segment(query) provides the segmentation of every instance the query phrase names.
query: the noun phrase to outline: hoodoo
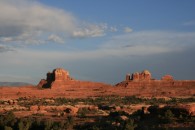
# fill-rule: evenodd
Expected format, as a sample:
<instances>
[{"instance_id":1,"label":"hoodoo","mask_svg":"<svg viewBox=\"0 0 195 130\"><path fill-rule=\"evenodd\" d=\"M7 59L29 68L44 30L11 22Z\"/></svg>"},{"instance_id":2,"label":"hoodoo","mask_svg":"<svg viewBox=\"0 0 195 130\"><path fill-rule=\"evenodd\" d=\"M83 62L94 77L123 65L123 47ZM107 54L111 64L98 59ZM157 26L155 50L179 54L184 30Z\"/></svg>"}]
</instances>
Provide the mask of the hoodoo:
<instances>
[{"instance_id":1,"label":"hoodoo","mask_svg":"<svg viewBox=\"0 0 195 130\"><path fill-rule=\"evenodd\" d=\"M136 72L132 74L132 79L130 80L137 81L147 81L151 80L151 73L147 70L145 70L140 73Z\"/></svg>"}]
</instances>

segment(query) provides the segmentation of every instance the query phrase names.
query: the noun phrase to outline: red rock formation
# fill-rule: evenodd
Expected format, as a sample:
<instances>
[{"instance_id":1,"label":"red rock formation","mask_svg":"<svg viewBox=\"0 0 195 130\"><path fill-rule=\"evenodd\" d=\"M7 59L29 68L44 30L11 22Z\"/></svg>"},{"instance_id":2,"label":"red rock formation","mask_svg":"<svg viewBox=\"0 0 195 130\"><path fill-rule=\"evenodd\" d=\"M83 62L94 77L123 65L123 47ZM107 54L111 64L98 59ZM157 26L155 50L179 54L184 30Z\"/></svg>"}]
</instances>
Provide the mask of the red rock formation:
<instances>
[{"instance_id":1,"label":"red rock formation","mask_svg":"<svg viewBox=\"0 0 195 130\"><path fill-rule=\"evenodd\" d=\"M128 74L126 76L126 81L130 81L131 80L131 76L132 75Z\"/></svg>"},{"instance_id":2,"label":"red rock formation","mask_svg":"<svg viewBox=\"0 0 195 130\"><path fill-rule=\"evenodd\" d=\"M60 85L65 83L65 82L73 80L69 75L69 72L61 68L56 68L58 69L54 69L52 73L50 72L47 73L47 77L46 80L44 79L41 80L37 86L43 88L51 88L55 86L60 86Z\"/></svg>"},{"instance_id":3,"label":"red rock formation","mask_svg":"<svg viewBox=\"0 0 195 130\"><path fill-rule=\"evenodd\" d=\"M68 71L61 69L56 69L51 73L47 73L47 79L42 79L38 85L38 88L33 86L17 87L0 87L0 99L16 99L19 97L33 98L36 97L44 98L42 97L53 98L61 97L72 98L77 98L96 97L107 96L111 95L124 96L133 96L131 95L151 97L154 96L164 97L187 96L195 96L195 80L171 80L173 76L165 76L160 80L155 80L150 77L152 77L150 72L146 70L140 73L135 73L131 75L127 74L125 80L119 83L113 87L112 85L101 83L86 81L73 80L69 75ZM39 89L42 88L52 88L52 90L48 89Z\"/></svg>"},{"instance_id":4,"label":"red rock formation","mask_svg":"<svg viewBox=\"0 0 195 130\"><path fill-rule=\"evenodd\" d=\"M141 75L137 72L135 73L133 73L132 78L133 81L139 81L139 75Z\"/></svg>"},{"instance_id":5,"label":"red rock formation","mask_svg":"<svg viewBox=\"0 0 195 130\"><path fill-rule=\"evenodd\" d=\"M146 81L151 80L151 73L147 70L143 70L145 71L140 72L142 73L136 72L132 74L132 79L130 80L137 81L144 81L148 80ZM128 81L127 78L128 80L131 76L129 75L131 74L127 75L126 76L126 81Z\"/></svg>"},{"instance_id":6,"label":"red rock formation","mask_svg":"<svg viewBox=\"0 0 195 130\"><path fill-rule=\"evenodd\" d=\"M114 86L116 86L114 90L112 92L117 94L120 95L127 96L133 94L131 95L136 95L160 96L166 96L185 95L194 95L195 93L195 80L174 80L172 76L171 75L167 75L163 76L161 80L157 80L150 78L152 77L150 72L146 70L142 71L144 72L139 73L137 72L132 74L132 78L129 81L126 75L126 80L119 83Z\"/></svg>"},{"instance_id":7,"label":"red rock formation","mask_svg":"<svg viewBox=\"0 0 195 130\"><path fill-rule=\"evenodd\" d=\"M54 80L58 81L57 80L59 81L72 80L69 75L69 72L61 68L58 68L53 71L54 76Z\"/></svg>"},{"instance_id":8,"label":"red rock formation","mask_svg":"<svg viewBox=\"0 0 195 130\"><path fill-rule=\"evenodd\" d=\"M46 82L51 80L49 80L41 79L41 80L37 86L38 87L42 88L42 87L48 83Z\"/></svg>"},{"instance_id":9,"label":"red rock formation","mask_svg":"<svg viewBox=\"0 0 195 130\"><path fill-rule=\"evenodd\" d=\"M162 77L161 80L168 81L173 81L174 80L172 76L170 75L166 75Z\"/></svg>"},{"instance_id":10,"label":"red rock formation","mask_svg":"<svg viewBox=\"0 0 195 130\"><path fill-rule=\"evenodd\" d=\"M148 70L144 70L141 74L143 80L151 80L151 74Z\"/></svg>"}]
</instances>

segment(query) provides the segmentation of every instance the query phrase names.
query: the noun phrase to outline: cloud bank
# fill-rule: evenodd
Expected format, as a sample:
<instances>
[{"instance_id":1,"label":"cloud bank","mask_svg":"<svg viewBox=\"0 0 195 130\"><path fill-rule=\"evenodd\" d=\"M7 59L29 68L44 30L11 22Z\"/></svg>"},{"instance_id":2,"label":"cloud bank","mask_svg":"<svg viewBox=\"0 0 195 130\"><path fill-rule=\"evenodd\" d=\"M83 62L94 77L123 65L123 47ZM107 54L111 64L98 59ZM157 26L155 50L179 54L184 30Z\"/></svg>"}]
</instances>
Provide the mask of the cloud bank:
<instances>
[{"instance_id":1,"label":"cloud bank","mask_svg":"<svg viewBox=\"0 0 195 130\"><path fill-rule=\"evenodd\" d=\"M2 52L6 52L13 51L15 50L11 47L3 45L0 44L0 53Z\"/></svg>"},{"instance_id":2,"label":"cloud bank","mask_svg":"<svg viewBox=\"0 0 195 130\"><path fill-rule=\"evenodd\" d=\"M11 57L13 54L17 57L13 57L13 60L10 60L11 62L16 61L20 61L18 60L22 59L24 60L20 62L25 64L26 59L30 58L31 59L35 59L31 61L33 62L39 60L41 61L39 62L52 62L55 60L59 60L66 59L66 61L74 61L88 59L101 59L113 57L118 57L131 56L135 57L136 56L148 56L158 54L180 52L185 51L195 45L194 40L195 42L195 33L193 32L172 32L150 31L144 31L142 32L134 32L130 34L126 34L114 36L110 38L110 39L99 45L100 46L95 49L91 50L77 50L73 51L45 50L38 50L27 48L23 49L23 48L17 50L19 51L15 52L11 52L7 55ZM55 39L53 40L60 40L54 36L50 37ZM0 46L0 49L2 50L5 48ZM31 64L30 61L29 64Z\"/></svg>"},{"instance_id":3,"label":"cloud bank","mask_svg":"<svg viewBox=\"0 0 195 130\"><path fill-rule=\"evenodd\" d=\"M3 43L9 43L34 44L41 44L45 43L49 41L60 43L64 43L67 38L71 37L78 38L83 37L81 38L90 37L97 37L105 35L107 27L106 25L89 23L81 24L79 23L84 23L69 12L59 9L46 6L36 2L30 1L21 0L17 2L13 0L7 0L5 1L0 1L0 41Z\"/></svg>"},{"instance_id":4,"label":"cloud bank","mask_svg":"<svg viewBox=\"0 0 195 130\"><path fill-rule=\"evenodd\" d=\"M29 75L33 76L27 80L31 83L36 83L39 79L44 77L45 72L54 68L59 67L63 67L71 71L75 77L79 79L90 80L98 79L98 81L108 82L108 81L112 83L115 82L123 76L128 71L126 70L136 71L144 69L148 69L154 72L159 73L169 72L172 74L178 75L182 78L181 74L177 74L180 73L187 73L188 77L192 76L193 72L191 74L188 70L194 63L192 59L189 55L193 55L193 48L195 48L195 32L187 32L153 31L142 31L140 32L134 32L126 34L114 36L99 45L100 46L93 50L78 50L78 49L71 51L47 50L39 50L28 48L21 48L16 51L10 51L6 53L1 53L0 58L1 61L0 68L5 68L1 71L7 75L18 74L18 73L22 76ZM186 68L182 68L182 72L179 71L179 68L185 66L190 66ZM117 71L120 74L116 75L114 74L113 70ZM104 76L100 75L104 72ZM96 75L91 75L92 72ZM1 49L0 50L3 50L3 46ZM55 36L52 37L55 39ZM180 57L178 60L178 56Z\"/></svg>"}]
</instances>

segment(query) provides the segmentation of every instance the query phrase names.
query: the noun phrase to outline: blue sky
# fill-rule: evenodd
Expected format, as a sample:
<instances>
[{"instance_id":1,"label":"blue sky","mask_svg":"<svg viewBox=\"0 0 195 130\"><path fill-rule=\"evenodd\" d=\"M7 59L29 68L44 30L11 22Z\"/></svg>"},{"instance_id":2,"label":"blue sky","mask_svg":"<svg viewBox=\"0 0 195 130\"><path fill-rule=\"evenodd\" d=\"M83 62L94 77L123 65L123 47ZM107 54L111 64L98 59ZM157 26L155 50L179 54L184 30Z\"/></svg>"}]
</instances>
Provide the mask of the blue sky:
<instances>
[{"instance_id":1,"label":"blue sky","mask_svg":"<svg viewBox=\"0 0 195 130\"><path fill-rule=\"evenodd\" d=\"M0 0L0 81L22 81L37 84L41 78L45 78L47 72L59 67L69 70L71 75L77 79L85 80L89 80L114 84L124 79L126 73L140 72L145 69L151 70L154 78L160 79L164 74L171 74L177 79L195 79L194 73L195 59L194 61L195 49L195 15L194 0L138 0L125 0L121 1L115 0L87 0L83 1L69 0L60 1L50 0Z\"/></svg>"}]
</instances>

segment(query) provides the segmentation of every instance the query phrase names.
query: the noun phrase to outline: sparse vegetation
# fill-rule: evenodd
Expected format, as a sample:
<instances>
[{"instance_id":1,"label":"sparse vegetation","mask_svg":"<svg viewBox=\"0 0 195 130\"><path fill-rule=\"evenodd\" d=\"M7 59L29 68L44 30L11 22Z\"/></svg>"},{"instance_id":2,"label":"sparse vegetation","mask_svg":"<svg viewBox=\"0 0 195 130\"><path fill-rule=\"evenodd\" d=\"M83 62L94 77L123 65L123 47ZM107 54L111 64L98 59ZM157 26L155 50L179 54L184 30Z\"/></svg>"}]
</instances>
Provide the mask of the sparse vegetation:
<instances>
[{"instance_id":1,"label":"sparse vegetation","mask_svg":"<svg viewBox=\"0 0 195 130\"><path fill-rule=\"evenodd\" d=\"M11 111L0 115L0 130L45 130L51 130L49 129L58 130L70 129L81 130L103 130L107 129L120 130L154 130L171 129L172 126L177 127L181 127L184 122L185 124L185 128L190 129L194 128L195 118L191 116L183 111L177 110L174 108L159 109L161 108L157 107L161 104L175 105L181 103L190 103L195 102L194 97L182 99L183 98L170 98L169 100L153 98L147 99L134 96L123 97L115 96L104 96L106 97L89 98L83 99L53 98L48 99L44 98L43 99L35 98L20 98L17 100L19 105L24 106L28 108L32 105L37 105L39 110L41 105L43 106L70 106L75 107L77 105L81 105L76 115L71 115L72 110L70 109L71 112L67 113L65 110L59 109L51 109L51 113L55 113L49 119L45 119L46 115L38 112L31 115L27 117L18 118L12 113L18 111ZM132 110L132 106L140 105L139 104L151 105L150 109L147 110L151 113L144 113L144 108L140 108L133 112L134 113L129 113L128 110ZM92 107L84 107L88 105L94 106ZM56 116L59 112L61 116Z\"/></svg>"},{"instance_id":2,"label":"sparse vegetation","mask_svg":"<svg viewBox=\"0 0 195 130\"><path fill-rule=\"evenodd\" d=\"M74 121L73 117L69 117L65 120L59 121L55 121L51 119L43 120L44 119L40 120L39 118L29 118L31 117L25 118L20 118L11 117L10 119L10 115L9 113L5 115L1 115L0 120L1 120L0 125L0 130L36 130L52 130L50 129L57 130L61 130L73 128ZM11 121L14 120L14 122ZM5 120L2 120L3 119Z\"/></svg>"},{"instance_id":3,"label":"sparse vegetation","mask_svg":"<svg viewBox=\"0 0 195 130\"><path fill-rule=\"evenodd\" d=\"M171 98L168 100L163 99L165 98L158 98L160 99L154 98L147 99L145 98L141 98L134 96L118 97L120 96L103 96L105 97L89 98L84 99L80 98L75 99L65 98L59 98L51 99L49 99L54 101L52 102L47 102L45 98L40 99L38 98L30 98L28 99L24 98L20 98L18 99L18 103L19 105L28 107L32 105L70 105L75 105L80 103L92 105L97 105L102 104L111 105L116 104L121 106L126 105L137 104L144 103L150 105L169 104L189 103L191 103L195 102L195 98L194 97L186 98Z\"/></svg>"},{"instance_id":4,"label":"sparse vegetation","mask_svg":"<svg viewBox=\"0 0 195 130\"><path fill-rule=\"evenodd\" d=\"M134 120L130 119L126 121L125 120L124 130L134 130L136 126L137 128L137 126L134 122Z\"/></svg>"}]
</instances>

